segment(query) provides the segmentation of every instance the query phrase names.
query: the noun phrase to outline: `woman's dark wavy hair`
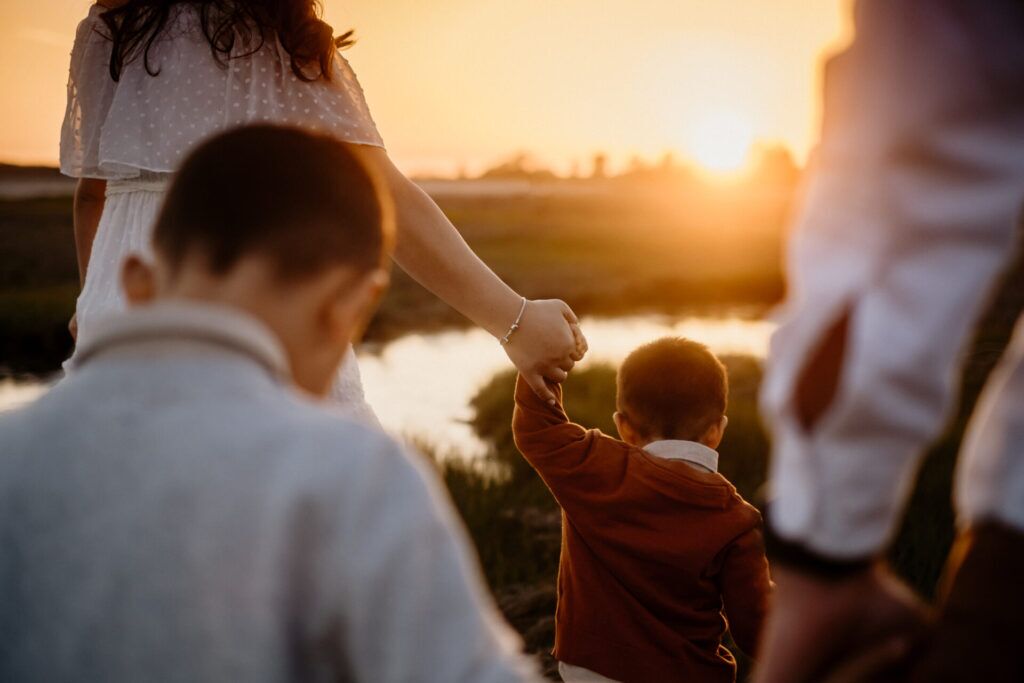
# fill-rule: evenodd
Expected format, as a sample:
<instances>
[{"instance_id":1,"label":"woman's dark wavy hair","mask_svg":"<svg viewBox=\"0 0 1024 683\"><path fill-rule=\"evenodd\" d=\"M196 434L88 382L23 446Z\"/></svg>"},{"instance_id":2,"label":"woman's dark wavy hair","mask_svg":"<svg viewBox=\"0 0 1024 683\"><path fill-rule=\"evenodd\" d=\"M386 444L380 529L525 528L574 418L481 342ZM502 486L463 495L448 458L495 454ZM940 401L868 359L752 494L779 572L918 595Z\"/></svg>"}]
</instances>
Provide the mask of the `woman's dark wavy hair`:
<instances>
[{"instance_id":1,"label":"woman's dark wavy hair","mask_svg":"<svg viewBox=\"0 0 1024 683\"><path fill-rule=\"evenodd\" d=\"M318 0L129 0L123 4L106 10L100 16L107 27L112 44L109 71L113 80L118 81L126 64L141 56L147 73L155 77L160 71L150 63L150 50L166 28L173 13L189 5L196 10L202 31L218 64L225 66L237 44L245 51L235 57L249 56L260 50L266 41L277 39L290 56L291 71L302 81L330 80L334 50L346 48L354 42L352 30L335 37L331 26L321 19L321 10Z\"/></svg>"}]
</instances>

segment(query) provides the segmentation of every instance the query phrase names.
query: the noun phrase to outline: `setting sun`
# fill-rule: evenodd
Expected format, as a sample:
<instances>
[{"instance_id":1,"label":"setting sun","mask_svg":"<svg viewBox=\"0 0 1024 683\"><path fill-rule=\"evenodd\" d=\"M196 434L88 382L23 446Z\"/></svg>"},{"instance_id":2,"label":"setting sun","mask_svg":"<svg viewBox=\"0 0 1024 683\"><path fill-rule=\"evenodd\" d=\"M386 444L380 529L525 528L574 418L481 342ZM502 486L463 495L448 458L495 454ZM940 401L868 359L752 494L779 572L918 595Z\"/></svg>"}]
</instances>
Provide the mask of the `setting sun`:
<instances>
[{"instance_id":1,"label":"setting sun","mask_svg":"<svg viewBox=\"0 0 1024 683\"><path fill-rule=\"evenodd\" d=\"M733 173L739 171L747 162L750 148L754 140L753 128L750 120L734 112L711 111L699 116L686 137L686 153L705 170L715 173Z\"/></svg>"}]
</instances>

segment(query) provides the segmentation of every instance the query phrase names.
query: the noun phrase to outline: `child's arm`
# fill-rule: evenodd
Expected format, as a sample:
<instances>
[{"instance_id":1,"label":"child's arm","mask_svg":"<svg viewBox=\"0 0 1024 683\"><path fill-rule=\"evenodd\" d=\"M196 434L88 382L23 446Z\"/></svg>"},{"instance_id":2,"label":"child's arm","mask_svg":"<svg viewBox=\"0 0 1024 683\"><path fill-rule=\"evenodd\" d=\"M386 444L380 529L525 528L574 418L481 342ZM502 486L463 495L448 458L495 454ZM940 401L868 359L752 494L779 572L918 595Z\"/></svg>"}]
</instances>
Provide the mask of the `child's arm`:
<instances>
[{"instance_id":1,"label":"child's arm","mask_svg":"<svg viewBox=\"0 0 1024 683\"><path fill-rule=\"evenodd\" d=\"M732 542L726 550L721 570L720 581L724 609L733 639L745 654L753 658L757 656L757 647L762 626L766 617L772 586L765 552L763 536L758 527L746 532Z\"/></svg>"},{"instance_id":2,"label":"child's arm","mask_svg":"<svg viewBox=\"0 0 1024 683\"><path fill-rule=\"evenodd\" d=\"M521 373L517 378L515 393L515 408L513 418L513 433L516 445L527 460L539 469L544 460L556 452L568 449L572 454L564 454L559 460L574 459L583 455L588 432L581 426L570 421L562 406L562 388L560 384L549 384L548 388L556 400L553 405L540 398L532 389Z\"/></svg>"},{"instance_id":3,"label":"child's arm","mask_svg":"<svg viewBox=\"0 0 1024 683\"><path fill-rule=\"evenodd\" d=\"M515 396L516 405L513 420L513 433L516 445L528 462L535 468L564 507L567 500L575 495L600 494L601 490L616 483L623 472L628 446L596 430L588 430L570 421L562 406L562 385L548 385L555 397L555 404L551 405L540 399L521 376L517 380ZM592 457L597 447L601 448L600 457ZM565 481L572 486L562 486Z\"/></svg>"}]
</instances>

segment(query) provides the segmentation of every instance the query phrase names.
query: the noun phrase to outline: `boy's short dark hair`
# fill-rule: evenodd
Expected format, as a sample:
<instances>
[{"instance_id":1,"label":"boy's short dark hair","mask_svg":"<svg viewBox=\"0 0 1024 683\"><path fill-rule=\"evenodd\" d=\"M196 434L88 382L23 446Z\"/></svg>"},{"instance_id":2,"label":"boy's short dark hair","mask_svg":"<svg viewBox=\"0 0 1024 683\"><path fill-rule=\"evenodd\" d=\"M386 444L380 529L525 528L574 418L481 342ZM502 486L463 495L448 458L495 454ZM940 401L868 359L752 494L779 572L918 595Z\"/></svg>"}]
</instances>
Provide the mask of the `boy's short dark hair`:
<instances>
[{"instance_id":1,"label":"boy's short dark hair","mask_svg":"<svg viewBox=\"0 0 1024 683\"><path fill-rule=\"evenodd\" d=\"M687 339L666 337L644 345L633 351L620 366L617 377L617 408L643 438L698 440L710 426L724 417L728 398L727 372L720 360L704 345Z\"/></svg>"},{"instance_id":2,"label":"boy's short dark hair","mask_svg":"<svg viewBox=\"0 0 1024 683\"><path fill-rule=\"evenodd\" d=\"M268 258L283 281L296 281L338 264L368 270L382 266L390 250L391 230L385 195L354 146L323 135L283 126L257 125L237 128L209 139L188 156L175 177L165 199L154 230L154 248L177 270L187 258L202 255L212 273L223 276L244 256L258 254Z\"/></svg>"}]
</instances>

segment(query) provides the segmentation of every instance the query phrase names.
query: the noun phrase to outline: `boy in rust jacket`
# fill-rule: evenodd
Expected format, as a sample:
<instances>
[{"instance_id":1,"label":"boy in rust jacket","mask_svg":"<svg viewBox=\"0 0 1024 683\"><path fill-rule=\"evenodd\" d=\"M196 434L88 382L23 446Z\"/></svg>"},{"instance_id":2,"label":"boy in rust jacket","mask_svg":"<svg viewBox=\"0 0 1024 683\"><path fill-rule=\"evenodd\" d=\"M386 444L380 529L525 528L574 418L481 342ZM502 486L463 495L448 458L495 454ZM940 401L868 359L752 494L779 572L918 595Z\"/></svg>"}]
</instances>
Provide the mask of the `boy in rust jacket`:
<instances>
[{"instance_id":1,"label":"boy in rust jacket","mask_svg":"<svg viewBox=\"0 0 1024 683\"><path fill-rule=\"evenodd\" d=\"M561 387L552 387L559 401L553 405L545 403L519 378L513 427L517 447L546 483L564 511L554 653L565 681L679 682L730 683L735 680L735 659L721 642L727 628L742 651L753 657L771 588L763 545L760 516L717 471L717 448L726 427L727 380L724 366L705 346L688 340L667 337L639 348L626 359L618 373L616 425L622 440L571 423L561 405Z\"/></svg>"}]
</instances>

